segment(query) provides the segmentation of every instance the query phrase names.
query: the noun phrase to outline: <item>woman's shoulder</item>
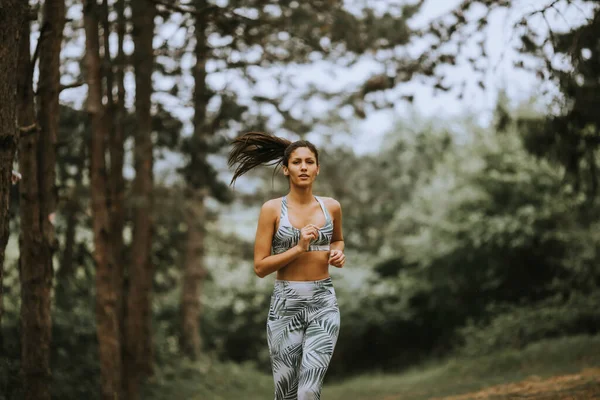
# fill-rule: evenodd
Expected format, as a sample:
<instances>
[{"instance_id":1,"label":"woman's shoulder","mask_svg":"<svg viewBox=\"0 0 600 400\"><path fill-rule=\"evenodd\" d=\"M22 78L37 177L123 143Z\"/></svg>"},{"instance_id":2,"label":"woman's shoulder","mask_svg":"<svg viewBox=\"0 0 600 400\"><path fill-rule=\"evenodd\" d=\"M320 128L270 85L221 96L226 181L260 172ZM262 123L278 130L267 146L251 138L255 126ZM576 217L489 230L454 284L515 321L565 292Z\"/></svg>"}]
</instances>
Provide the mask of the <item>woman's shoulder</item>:
<instances>
[{"instance_id":1,"label":"woman's shoulder","mask_svg":"<svg viewBox=\"0 0 600 400\"><path fill-rule=\"evenodd\" d=\"M279 197L279 198L270 199L263 203L261 210L265 211L266 212L271 212L278 211L281 206L282 201L283 197Z\"/></svg>"},{"instance_id":2,"label":"woman's shoulder","mask_svg":"<svg viewBox=\"0 0 600 400\"><path fill-rule=\"evenodd\" d=\"M328 209L334 210L341 209L341 204L335 199L331 197L318 196L323 202Z\"/></svg>"}]
</instances>

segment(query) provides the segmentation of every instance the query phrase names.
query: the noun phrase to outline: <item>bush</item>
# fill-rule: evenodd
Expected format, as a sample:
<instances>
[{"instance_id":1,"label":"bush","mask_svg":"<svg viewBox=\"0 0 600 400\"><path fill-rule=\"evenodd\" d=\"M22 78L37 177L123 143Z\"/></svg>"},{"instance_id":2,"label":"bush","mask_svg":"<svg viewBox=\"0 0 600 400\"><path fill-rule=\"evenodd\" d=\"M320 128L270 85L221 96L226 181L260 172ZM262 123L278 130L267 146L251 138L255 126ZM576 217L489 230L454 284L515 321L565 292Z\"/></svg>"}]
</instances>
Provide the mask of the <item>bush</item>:
<instances>
[{"instance_id":1,"label":"bush","mask_svg":"<svg viewBox=\"0 0 600 400\"><path fill-rule=\"evenodd\" d=\"M596 334L600 332L600 312L597 307L600 302L600 290L590 295L575 293L565 301L558 298L553 298L537 304L517 307L513 307L497 314L484 324L478 324L471 322L459 330L459 336L463 344L458 352L467 356L477 356L489 354L503 349L521 349L527 345L544 339L583 334Z\"/></svg>"}]
</instances>

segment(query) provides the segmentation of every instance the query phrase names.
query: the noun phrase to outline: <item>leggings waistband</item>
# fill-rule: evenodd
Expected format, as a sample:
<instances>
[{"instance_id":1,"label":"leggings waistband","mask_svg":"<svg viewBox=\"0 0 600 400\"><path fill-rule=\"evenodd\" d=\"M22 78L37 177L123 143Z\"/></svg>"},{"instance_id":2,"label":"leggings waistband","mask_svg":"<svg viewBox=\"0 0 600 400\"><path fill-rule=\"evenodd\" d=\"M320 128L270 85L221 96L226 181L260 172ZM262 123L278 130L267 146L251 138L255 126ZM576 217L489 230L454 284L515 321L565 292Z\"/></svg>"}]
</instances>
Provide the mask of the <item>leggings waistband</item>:
<instances>
[{"instance_id":1,"label":"leggings waistband","mask_svg":"<svg viewBox=\"0 0 600 400\"><path fill-rule=\"evenodd\" d=\"M276 280L275 283L273 295L286 298L293 298L308 299L317 296L336 295L331 277L329 277L324 279L315 281L298 281Z\"/></svg>"}]
</instances>

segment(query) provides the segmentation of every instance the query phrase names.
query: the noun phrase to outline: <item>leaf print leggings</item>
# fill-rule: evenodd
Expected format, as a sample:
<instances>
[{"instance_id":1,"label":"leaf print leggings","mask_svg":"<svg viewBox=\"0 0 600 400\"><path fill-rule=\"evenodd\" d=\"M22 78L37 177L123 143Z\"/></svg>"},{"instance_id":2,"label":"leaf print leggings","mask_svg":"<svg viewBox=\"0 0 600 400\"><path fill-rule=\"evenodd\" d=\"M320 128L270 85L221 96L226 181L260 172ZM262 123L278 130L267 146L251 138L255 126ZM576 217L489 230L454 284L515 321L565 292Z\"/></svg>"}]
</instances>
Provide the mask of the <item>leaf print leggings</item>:
<instances>
[{"instance_id":1,"label":"leaf print leggings","mask_svg":"<svg viewBox=\"0 0 600 400\"><path fill-rule=\"evenodd\" d=\"M267 324L267 336L275 387L275 400L319 400L324 377L330 362L338 336L340 324L340 315L334 288L330 277L319 281L290 281L276 280L270 306Z\"/></svg>"}]
</instances>

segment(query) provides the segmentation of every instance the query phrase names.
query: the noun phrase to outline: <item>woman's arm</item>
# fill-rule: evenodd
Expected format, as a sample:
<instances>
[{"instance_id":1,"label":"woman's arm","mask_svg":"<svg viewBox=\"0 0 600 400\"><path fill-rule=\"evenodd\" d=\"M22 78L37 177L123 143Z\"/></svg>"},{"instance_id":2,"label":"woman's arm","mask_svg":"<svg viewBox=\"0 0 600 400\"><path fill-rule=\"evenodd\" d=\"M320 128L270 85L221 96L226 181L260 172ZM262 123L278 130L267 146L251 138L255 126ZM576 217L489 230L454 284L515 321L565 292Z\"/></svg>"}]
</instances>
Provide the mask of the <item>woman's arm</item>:
<instances>
[{"instance_id":1,"label":"woman's arm","mask_svg":"<svg viewBox=\"0 0 600 400\"><path fill-rule=\"evenodd\" d=\"M262 278L282 268L302 254L306 252L306 242L305 238L316 237L317 233L316 228L312 229L308 227L303 228L302 237L297 245L282 253L271 256L271 247L273 236L275 232L275 224L278 209L276 200L269 200L262 206L259 217L255 241L254 254L254 270L257 276Z\"/></svg>"},{"instance_id":2,"label":"woman's arm","mask_svg":"<svg viewBox=\"0 0 600 400\"><path fill-rule=\"evenodd\" d=\"M345 262L345 256L343 253L345 246L342 227L342 212L340 203L334 199L330 198L328 202L329 202L334 225L331 243L330 245L331 253L329 263L339 268L342 268Z\"/></svg>"}]
</instances>

